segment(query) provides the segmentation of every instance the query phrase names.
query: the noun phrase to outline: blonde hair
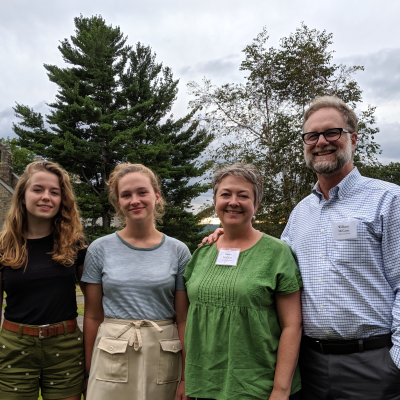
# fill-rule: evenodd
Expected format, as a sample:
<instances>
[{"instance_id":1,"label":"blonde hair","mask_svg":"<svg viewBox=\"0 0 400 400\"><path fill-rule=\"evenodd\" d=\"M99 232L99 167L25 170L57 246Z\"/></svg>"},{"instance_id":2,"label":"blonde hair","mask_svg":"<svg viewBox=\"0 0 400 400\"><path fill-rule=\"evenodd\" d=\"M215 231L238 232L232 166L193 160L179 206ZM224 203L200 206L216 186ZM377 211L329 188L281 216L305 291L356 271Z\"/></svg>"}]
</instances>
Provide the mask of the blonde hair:
<instances>
[{"instance_id":1,"label":"blonde hair","mask_svg":"<svg viewBox=\"0 0 400 400\"><path fill-rule=\"evenodd\" d=\"M33 174L42 171L53 173L58 176L61 192L61 201L59 210L53 219L53 229L54 244L52 253L52 259L55 263L69 267L74 264L78 250L87 247L78 210L68 174L62 167L55 163L47 161L37 161L29 164L16 185L15 192L11 201L11 205L6 217L3 228L0 234L0 264L3 266L9 266L14 269L26 267L28 260L28 254L26 234L28 226L26 206L24 204L25 194L27 186Z\"/></svg>"},{"instance_id":2,"label":"blonde hair","mask_svg":"<svg viewBox=\"0 0 400 400\"><path fill-rule=\"evenodd\" d=\"M162 224L162 218L164 214L165 202L161 194L161 182L154 172L150 169L141 164L121 163L115 167L109 178L108 185L110 190L109 195L109 201L114 206L115 214L119 219L121 221L125 221L125 217L118 205L117 201L119 196L118 187L119 180L127 174L138 172L148 177L155 194L160 193L160 197L158 202L155 206L154 213L154 220Z\"/></svg>"},{"instance_id":3,"label":"blonde hair","mask_svg":"<svg viewBox=\"0 0 400 400\"><path fill-rule=\"evenodd\" d=\"M320 97L317 97L306 111L304 115L303 122L303 127L306 122L311 115L317 111L322 108L333 108L339 111L342 115L347 126L347 129L352 133L357 132L358 128L358 120L356 115L354 111L343 101L339 98L335 96L324 96Z\"/></svg>"}]
</instances>

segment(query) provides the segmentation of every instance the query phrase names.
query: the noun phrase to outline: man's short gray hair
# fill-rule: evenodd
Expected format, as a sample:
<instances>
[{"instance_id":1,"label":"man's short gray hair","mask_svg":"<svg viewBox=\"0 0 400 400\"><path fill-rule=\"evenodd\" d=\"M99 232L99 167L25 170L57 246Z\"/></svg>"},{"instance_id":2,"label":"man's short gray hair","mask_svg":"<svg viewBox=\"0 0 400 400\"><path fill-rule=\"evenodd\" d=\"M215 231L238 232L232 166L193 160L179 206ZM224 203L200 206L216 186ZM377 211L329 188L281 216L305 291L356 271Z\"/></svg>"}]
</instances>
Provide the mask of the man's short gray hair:
<instances>
[{"instance_id":1,"label":"man's short gray hair","mask_svg":"<svg viewBox=\"0 0 400 400\"><path fill-rule=\"evenodd\" d=\"M255 206L262 200L263 194L263 184L261 176L257 168L251 164L237 163L232 165L222 167L216 171L212 183L214 196L215 196L220 183L222 179L228 176L234 176L243 178L247 180L253 184L255 199Z\"/></svg>"},{"instance_id":2,"label":"man's short gray hair","mask_svg":"<svg viewBox=\"0 0 400 400\"><path fill-rule=\"evenodd\" d=\"M306 122L312 114L322 108L333 108L338 110L342 115L347 126L347 129L351 132L357 132L358 128L358 120L356 115L354 111L344 102L339 98L335 96L324 96L322 97L317 97L306 111L304 115L303 124L303 129ZM336 128L335 126L331 128Z\"/></svg>"}]
</instances>

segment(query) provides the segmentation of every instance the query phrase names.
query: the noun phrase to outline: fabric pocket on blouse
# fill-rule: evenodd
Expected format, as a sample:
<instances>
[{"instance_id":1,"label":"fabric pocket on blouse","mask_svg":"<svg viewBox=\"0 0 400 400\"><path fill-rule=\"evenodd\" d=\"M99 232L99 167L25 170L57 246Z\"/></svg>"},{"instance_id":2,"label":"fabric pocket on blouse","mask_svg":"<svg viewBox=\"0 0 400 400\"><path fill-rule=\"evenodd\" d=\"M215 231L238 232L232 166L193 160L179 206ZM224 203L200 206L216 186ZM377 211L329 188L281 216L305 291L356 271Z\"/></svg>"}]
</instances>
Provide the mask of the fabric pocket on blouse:
<instances>
[{"instance_id":1,"label":"fabric pocket on blouse","mask_svg":"<svg viewBox=\"0 0 400 400\"><path fill-rule=\"evenodd\" d=\"M182 345L179 339L165 339L160 341L160 350L158 370L157 384L163 384L171 382L175 382L179 381L181 376L182 360Z\"/></svg>"},{"instance_id":2,"label":"fabric pocket on blouse","mask_svg":"<svg viewBox=\"0 0 400 400\"><path fill-rule=\"evenodd\" d=\"M128 382L128 356L127 352L128 340L106 337L102 337L99 342L98 346L97 346L100 351L99 357L97 365L96 378L98 380L113 382Z\"/></svg>"}]
</instances>

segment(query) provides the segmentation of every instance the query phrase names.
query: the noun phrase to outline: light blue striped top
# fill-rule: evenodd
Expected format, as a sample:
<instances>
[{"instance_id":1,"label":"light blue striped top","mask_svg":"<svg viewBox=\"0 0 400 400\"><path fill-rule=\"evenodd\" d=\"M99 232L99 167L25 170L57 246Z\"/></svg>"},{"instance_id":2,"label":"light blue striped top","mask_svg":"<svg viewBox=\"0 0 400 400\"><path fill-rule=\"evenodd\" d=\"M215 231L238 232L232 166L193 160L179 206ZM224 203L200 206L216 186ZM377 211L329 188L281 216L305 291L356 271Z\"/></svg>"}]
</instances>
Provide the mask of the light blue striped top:
<instances>
[{"instance_id":1,"label":"light blue striped top","mask_svg":"<svg viewBox=\"0 0 400 400\"><path fill-rule=\"evenodd\" d=\"M306 335L318 339L358 339L393 332L392 340L394 345L391 350L391 357L400 369L400 187L394 184L361 176L355 167L338 185L329 191L330 200L326 200L320 191L318 183L314 187L313 192L298 204L293 211L281 238L289 244L296 255L303 281L302 305L304 330ZM357 239L343 240L333 240L332 222L341 222L347 219L357 219Z\"/></svg>"},{"instance_id":2,"label":"light blue striped top","mask_svg":"<svg viewBox=\"0 0 400 400\"><path fill-rule=\"evenodd\" d=\"M139 248L132 246L122 239L116 232L96 240L89 246L85 260L82 281L89 283L102 284L103 294L103 307L105 317L124 319L142 319L157 320L175 317L174 304L176 290L186 290L183 278L185 268L191 256L188 247L177 239L164 235L160 244L151 248Z\"/></svg>"}]
</instances>

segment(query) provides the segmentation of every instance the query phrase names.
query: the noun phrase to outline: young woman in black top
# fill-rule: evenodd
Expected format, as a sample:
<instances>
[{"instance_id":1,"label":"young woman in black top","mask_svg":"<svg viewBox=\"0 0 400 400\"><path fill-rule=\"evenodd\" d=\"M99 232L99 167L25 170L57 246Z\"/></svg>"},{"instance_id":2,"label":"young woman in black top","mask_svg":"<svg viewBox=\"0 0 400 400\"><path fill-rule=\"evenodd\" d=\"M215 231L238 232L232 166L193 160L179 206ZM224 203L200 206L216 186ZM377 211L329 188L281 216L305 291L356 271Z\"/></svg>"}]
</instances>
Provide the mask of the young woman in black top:
<instances>
[{"instance_id":1,"label":"young woman in black top","mask_svg":"<svg viewBox=\"0 0 400 400\"><path fill-rule=\"evenodd\" d=\"M37 399L40 387L44 399L79 400L84 389L84 377L83 336L76 322L77 312L75 289L75 283L82 273L86 247L82 226L68 175L59 165L44 160L29 164L17 184L10 208L0 235L0 303L3 304L3 290L7 295L3 325L0 335L0 399L5 400Z\"/></svg>"}]
</instances>

